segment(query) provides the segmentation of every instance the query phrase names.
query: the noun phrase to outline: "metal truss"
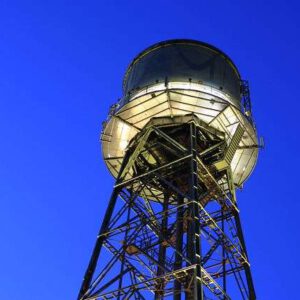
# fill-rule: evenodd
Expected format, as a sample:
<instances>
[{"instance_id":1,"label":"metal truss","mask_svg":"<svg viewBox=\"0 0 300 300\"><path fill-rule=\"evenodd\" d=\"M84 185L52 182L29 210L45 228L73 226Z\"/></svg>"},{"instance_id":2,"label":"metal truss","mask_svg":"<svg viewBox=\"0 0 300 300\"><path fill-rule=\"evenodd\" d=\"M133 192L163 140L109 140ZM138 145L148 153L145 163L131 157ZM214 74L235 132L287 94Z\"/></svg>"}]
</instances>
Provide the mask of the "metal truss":
<instances>
[{"instance_id":1,"label":"metal truss","mask_svg":"<svg viewBox=\"0 0 300 300\"><path fill-rule=\"evenodd\" d=\"M124 159L97 239L96 244L79 293L78 300L105 299L168 299L181 300L184 294L186 299L256 299L235 196L235 191L230 166L220 171L215 166L217 162L222 161L226 155L226 150L233 146L227 145L223 135L200 122L194 115L186 123L176 124L171 120L167 122L151 122L129 146Z\"/></svg>"}]
</instances>

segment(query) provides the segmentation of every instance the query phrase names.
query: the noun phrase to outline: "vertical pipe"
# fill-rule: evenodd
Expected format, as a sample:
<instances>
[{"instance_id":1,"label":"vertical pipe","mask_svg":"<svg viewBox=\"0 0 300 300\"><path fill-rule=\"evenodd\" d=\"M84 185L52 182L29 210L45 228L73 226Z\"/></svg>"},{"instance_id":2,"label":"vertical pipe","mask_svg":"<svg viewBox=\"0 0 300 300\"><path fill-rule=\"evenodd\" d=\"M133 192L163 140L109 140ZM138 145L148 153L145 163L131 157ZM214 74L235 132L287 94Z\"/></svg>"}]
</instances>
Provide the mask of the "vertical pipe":
<instances>
[{"instance_id":1,"label":"vertical pipe","mask_svg":"<svg viewBox=\"0 0 300 300\"><path fill-rule=\"evenodd\" d=\"M166 244L164 243L168 238L167 234L168 224L168 212L169 196L166 192L164 195L163 210L161 225L162 238L161 241L159 248L159 256L158 260L159 264L157 270L157 275L158 277L162 275L163 275L164 271L166 254ZM160 281L157 285L157 289L160 289L155 292L155 300L163 299L164 293L163 288L164 290L164 281Z\"/></svg>"},{"instance_id":2,"label":"vertical pipe","mask_svg":"<svg viewBox=\"0 0 300 300\"><path fill-rule=\"evenodd\" d=\"M179 270L182 266L182 256L179 254L182 254L183 246L183 221L184 209L183 204L184 200L182 196L178 195L177 199L178 209L177 207L176 226L176 250L175 257L174 270ZM175 279L174 284L174 300L181 300L181 282Z\"/></svg>"},{"instance_id":3,"label":"vertical pipe","mask_svg":"<svg viewBox=\"0 0 300 300\"><path fill-rule=\"evenodd\" d=\"M188 216L190 217L188 224L187 246L187 250L188 258L192 264L195 264L195 271L193 275L192 293L186 292L186 299L188 300L195 299L199 300L203 300L203 290L201 278L201 254L200 231L199 212L199 208L196 202L199 201L197 169L197 129L195 124L192 121L190 124L190 151L192 155L191 159L190 178L190 196L193 202L189 204L188 212Z\"/></svg>"},{"instance_id":4,"label":"vertical pipe","mask_svg":"<svg viewBox=\"0 0 300 300\"><path fill-rule=\"evenodd\" d=\"M223 235L222 242L222 259L223 283L223 289L226 294L227 287L226 268L226 258L225 243L226 241L224 236ZM222 223L222 230L225 234L225 230L224 213L224 209L223 205L221 209ZM224 300L226 300L226 298L224 295Z\"/></svg>"}]
</instances>

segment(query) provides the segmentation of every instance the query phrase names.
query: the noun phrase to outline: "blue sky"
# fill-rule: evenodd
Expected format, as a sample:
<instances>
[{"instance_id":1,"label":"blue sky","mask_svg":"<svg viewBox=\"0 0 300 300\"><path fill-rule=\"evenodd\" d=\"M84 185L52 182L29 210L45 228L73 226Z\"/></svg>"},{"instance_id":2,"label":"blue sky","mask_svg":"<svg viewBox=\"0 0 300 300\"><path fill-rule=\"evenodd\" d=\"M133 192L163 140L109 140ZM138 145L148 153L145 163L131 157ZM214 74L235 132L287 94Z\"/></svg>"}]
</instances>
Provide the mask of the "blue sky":
<instances>
[{"instance_id":1,"label":"blue sky","mask_svg":"<svg viewBox=\"0 0 300 300\"><path fill-rule=\"evenodd\" d=\"M113 186L113 181L102 160L99 141L101 126L111 104L121 97L121 81L127 65L138 52L158 41L174 38L192 38L210 43L226 52L237 65L243 77L250 82L253 110L259 133L265 138L266 148L260 154L256 169L242 191L238 193L240 210L258 299L297 299L299 268L299 179L299 91L299 4L295 1L138 1L112 0L90 1L2 1L0 5L0 185L1 208L0 213L1 242L0 253L0 298L14 300L55 300L75 299Z\"/></svg>"}]
</instances>

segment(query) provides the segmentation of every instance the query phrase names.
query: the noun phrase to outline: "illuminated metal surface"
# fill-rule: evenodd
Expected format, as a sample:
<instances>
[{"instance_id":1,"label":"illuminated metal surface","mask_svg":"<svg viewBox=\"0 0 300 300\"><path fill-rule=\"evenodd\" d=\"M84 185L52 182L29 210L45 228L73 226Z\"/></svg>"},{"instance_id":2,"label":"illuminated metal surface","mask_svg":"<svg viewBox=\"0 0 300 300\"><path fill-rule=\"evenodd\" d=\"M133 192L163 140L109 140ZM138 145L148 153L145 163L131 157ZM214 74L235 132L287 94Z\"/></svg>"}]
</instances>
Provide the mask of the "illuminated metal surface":
<instances>
[{"instance_id":1,"label":"illuminated metal surface","mask_svg":"<svg viewBox=\"0 0 300 300\"><path fill-rule=\"evenodd\" d=\"M244 135L234 156L231 165L235 186L241 186L251 173L255 165L258 153L256 132L253 126L239 109L234 104L234 99L229 95L212 87L196 83L185 83L171 82L167 84L157 84L146 88L132 95L129 102L119 109L108 121L104 128L102 135L102 149L104 158L109 169L113 176L116 177L120 167L128 144L153 117L170 116L168 117L181 116L192 113L209 125L224 132L226 136L227 143L229 143L239 123L244 129Z\"/></svg>"}]
</instances>

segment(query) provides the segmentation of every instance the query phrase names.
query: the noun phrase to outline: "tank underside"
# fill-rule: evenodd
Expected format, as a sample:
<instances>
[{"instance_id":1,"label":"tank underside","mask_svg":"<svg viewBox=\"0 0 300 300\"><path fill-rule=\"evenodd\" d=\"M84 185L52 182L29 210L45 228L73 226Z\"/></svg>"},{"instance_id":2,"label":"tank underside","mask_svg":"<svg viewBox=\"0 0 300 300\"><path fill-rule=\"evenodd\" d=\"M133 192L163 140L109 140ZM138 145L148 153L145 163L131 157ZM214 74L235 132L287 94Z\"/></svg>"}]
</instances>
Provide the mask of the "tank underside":
<instances>
[{"instance_id":1,"label":"tank underside","mask_svg":"<svg viewBox=\"0 0 300 300\"><path fill-rule=\"evenodd\" d=\"M241 187L252 171L255 165L258 153L256 132L252 125L237 107L233 104L234 102L229 95L215 88L201 84L195 83L179 83L172 82L167 85L159 84L146 88L131 96L130 101L118 110L114 111L107 122L104 126L101 138L102 140L102 150L105 162L113 176L116 177L118 173L126 151L130 143L137 139L145 127L151 126L151 122L160 125L168 124L169 125L183 123L187 122L185 116L193 114L199 121L207 127L223 135L222 139L228 147L238 127L242 128L242 134L234 153L230 163L235 186Z\"/></svg>"}]
</instances>

